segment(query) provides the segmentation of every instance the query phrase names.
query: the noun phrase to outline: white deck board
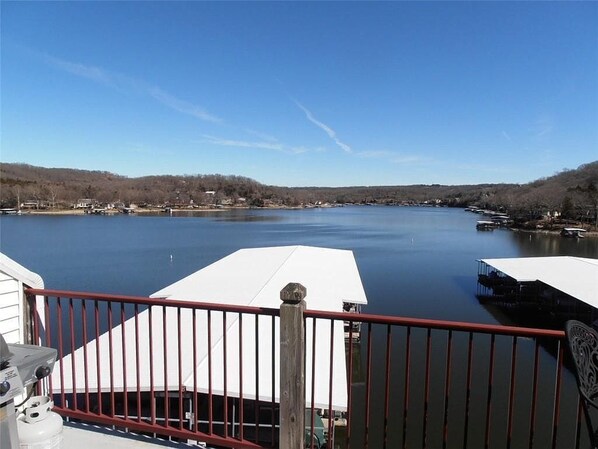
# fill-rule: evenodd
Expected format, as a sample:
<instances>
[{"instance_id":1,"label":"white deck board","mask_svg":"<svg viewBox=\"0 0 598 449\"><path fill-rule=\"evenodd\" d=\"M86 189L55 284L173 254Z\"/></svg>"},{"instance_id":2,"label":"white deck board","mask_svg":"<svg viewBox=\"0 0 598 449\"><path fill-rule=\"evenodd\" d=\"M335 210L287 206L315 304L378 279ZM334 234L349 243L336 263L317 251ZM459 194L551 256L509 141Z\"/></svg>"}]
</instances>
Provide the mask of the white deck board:
<instances>
[{"instance_id":1,"label":"white deck board","mask_svg":"<svg viewBox=\"0 0 598 449\"><path fill-rule=\"evenodd\" d=\"M183 448L188 447L198 447L194 446L173 443L155 438L141 436L130 433L121 432L98 426L80 424L75 427L66 424L63 429L61 447L63 449L103 449L107 448L114 449L163 449L166 447Z\"/></svg>"}]
</instances>

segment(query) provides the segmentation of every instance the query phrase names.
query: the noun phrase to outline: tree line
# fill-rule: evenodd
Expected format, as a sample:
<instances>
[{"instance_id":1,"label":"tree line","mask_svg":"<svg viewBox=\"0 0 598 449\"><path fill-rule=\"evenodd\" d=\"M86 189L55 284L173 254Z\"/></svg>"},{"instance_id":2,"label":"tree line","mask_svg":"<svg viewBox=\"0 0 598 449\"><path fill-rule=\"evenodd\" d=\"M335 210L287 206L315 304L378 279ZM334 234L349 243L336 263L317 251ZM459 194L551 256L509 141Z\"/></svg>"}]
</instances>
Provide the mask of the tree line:
<instances>
[{"instance_id":1,"label":"tree line","mask_svg":"<svg viewBox=\"0 0 598 449\"><path fill-rule=\"evenodd\" d=\"M121 202L160 207L167 205L176 207L207 206L216 204L245 205L254 207L283 206L294 207L324 203L337 204L433 204L460 207L471 205L506 212L522 218L534 219L548 212L559 212L563 218L591 222L595 221L598 204L598 160L573 169L566 169L554 175L525 184L434 185L325 187L299 187L295 188L265 185L246 177L214 174L174 176L170 175L131 178L108 172L57 168L46 168L23 164L0 163L0 208L18 207L25 202L32 202L48 208L70 208L81 198L93 199L101 203Z\"/></svg>"}]
</instances>

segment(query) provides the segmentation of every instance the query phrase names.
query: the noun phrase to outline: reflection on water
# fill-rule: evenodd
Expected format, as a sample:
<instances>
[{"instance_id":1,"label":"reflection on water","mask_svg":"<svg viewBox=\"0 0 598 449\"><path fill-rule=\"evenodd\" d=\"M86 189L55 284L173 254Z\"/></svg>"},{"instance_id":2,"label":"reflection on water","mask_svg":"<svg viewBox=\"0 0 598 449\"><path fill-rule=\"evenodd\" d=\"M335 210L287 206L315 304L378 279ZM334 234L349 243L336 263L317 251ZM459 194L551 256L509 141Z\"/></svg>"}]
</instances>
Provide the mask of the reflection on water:
<instances>
[{"instance_id":1,"label":"reflection on water","mask_svg":"<svg viewBox=\"0 0 598 449\"><path fill-rule=\"evenodd\" d=\"M279 222L284 220L284 218L280 216L272 215L249 215L245 214L241 215L231 215L221 216L215 219L217 221L240 222Z\"/></svg>"},{"instance_id":2,"label":"reflection on water","mask_svg":"<svg viewBox=\"0 0 598 449\"><path fill-rule=\"evenodd\" d=\"M594 258L598 258L598 238L564 238L559 235L539 233L539 234L521 231L511 233L512 238L516 243L520 250L520 257L529 257L551 255L563 255Z\"/></svg>"},{"instance_id":3,"label":"reflection on water","mask_svg":"<svg viewBox=\"0 0 598 449\"><path fill-rule=\"evenodd\" d=\"M512 337L435 330L429 332L425 329L393 327L391 335L385 326L375 326L371 331L363 330L360 346L362 364L371 359L373 368L363 380L352 383L351 449L365 447L366 437L370 447L483 448L490 441L490 447L537 448L552 447L569 449L576 437L577 389L573 375L565 370L557 374L559 346L556 341L544 341L538 347L533 339L519 338L514 349ZM556 376L561 376L559 438L553 447L552 439ZM538 407L532 408L534 397ZM365 414L366 402L370 412Z\"/></svg>"},{"instance_id":4,"label":"reflection on water","mask_svg":"<svg viewBox=\"0 0 598 449\"><path fill-rule=\"evenodd\" d=\"M215 221L249 222L264 221L271 221L275 222L284 220L284 216L278 216L267 210L265 214L260 210L234 209L230 210L178 210L170 217L188 217L209 218ZM164 213L148 213L144 216L164 216Z\"/></svg>"}]
</instances>

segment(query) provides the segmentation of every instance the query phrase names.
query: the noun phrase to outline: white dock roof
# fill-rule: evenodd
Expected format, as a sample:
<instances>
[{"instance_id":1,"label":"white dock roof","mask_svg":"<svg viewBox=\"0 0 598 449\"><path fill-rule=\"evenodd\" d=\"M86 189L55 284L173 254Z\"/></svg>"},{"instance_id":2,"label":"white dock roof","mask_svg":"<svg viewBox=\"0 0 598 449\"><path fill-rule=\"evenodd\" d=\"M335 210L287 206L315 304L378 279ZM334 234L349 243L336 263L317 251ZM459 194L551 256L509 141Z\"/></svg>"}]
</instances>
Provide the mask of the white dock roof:
<instances>
[{"instance_id":1,"label":"white dock roof","mask_svg":"<svg viewBox=\"0 0 598 449\"><path fill-rule=\"evenodd\" d=\"M481 259L481 261L520 282L530 282L539 281L546 284L594 307L598 308L598 259L564 256L549 257L510 258L496 259Z\"/></svg>"},{"instance_id":2,"label":"white dock roof","mask_svg":"<svg viewBox=\"0 0 598 449\"><path fill-rule=\"evenodd\" d=\"M284 246L277 247L242 249L154 293L150 297L276 308L280 306L280 291L290 282L298 282L307 288L307 308L315 310L342 311L342 301L367 305L367 301L355 260L351 251L303 246Z\"/></svg>"},{"instance_id":3,"label":"white dock roof","mask_svg":"<svg viewBox=\"0 0 598 449\"><path fill-rule=\"evenodd\" d=\"M207 393L211 383L212 393L238 397L242 390L244 398L279 402L279 344L271 345L272 333L279 339L279 320L264 316L243 315L242 324L237 313L227 313L225 323L221 312L211 312L211 322L206 311L197 311L195 315L195 329L197 345L194 352L197 365L193 366L193 344L191 337L194 328L193 313L188 309L181 310L180 321L183 334L179 342L177 309L167 307L164 317L159 306L150 316L147 310L140 313L137 322L132 318L112 329L112 341L125 341L125 355L119 344L114 344L111 353L108 333L87 344L87 353L94 355L99 347L101 366L107 366L110 359L115 367L112 388L122 391L126 386L134 392L138 377L141 391L149 391L151 384L155 390L178 390L178 378L187 389ZM176 300L181 300L276 308L280 307L280 291L290 282L299 282L307 288L306 302L308 309L341 312L343 302L366 304L367 300L352 251L300 246L288 246L240 250L154 293L153 298L167 298L166 302L175 305ZM311 366L315 359L314 407L328 408L331 327L330 320L317 320L317 344L312 358L312 322L308 319L306 326L306 401L311 406ZM335 410L347 410L347 382L343 323L337 321L332 332L334 351L333 355L332 406ZM84 391L84 352L81 348L75 351L76 373L74 380L71 374L71 355L62 358L65 391ZM96 357L87 355L87 385L92 391L98 388ZM101 391L110 391L107 372L100 381ZM55 369L52 377L53 385L60 385L60 370ZM152 366L153 380L147 368L136 371L136 354L142 367ZM152 331L154 346L151 355L147 331ZM211 330L211 349L207 344L207 328ZM135 338L136 327L145 334ZM178 353L183 355L179 372ZM126 363L126 377L121 367ZM239 376L240 366L243 374L242 382Z\"/></svg>"}]
</instances>

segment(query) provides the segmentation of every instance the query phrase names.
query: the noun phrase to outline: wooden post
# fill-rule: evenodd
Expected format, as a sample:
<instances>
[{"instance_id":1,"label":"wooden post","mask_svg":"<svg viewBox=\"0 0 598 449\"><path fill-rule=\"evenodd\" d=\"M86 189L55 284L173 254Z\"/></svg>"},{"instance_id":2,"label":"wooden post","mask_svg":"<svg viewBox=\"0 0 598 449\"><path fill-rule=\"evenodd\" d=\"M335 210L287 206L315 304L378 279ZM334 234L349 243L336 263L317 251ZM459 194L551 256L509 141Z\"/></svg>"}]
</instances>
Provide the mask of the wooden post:
<instances>
[{"instance_id":1,"label":"wooden post","mask_svg":"<svg viewBox=\"0 0 598 449\"><path fill-rule=\"evenodd\" d=\"M283 302L280 308L280 432L279 449L304 449L305 443L305 338L303 313L305 309L306 288L299 283L290 283L280 291L280 297Z\"/></svg>"}]
</instances>

